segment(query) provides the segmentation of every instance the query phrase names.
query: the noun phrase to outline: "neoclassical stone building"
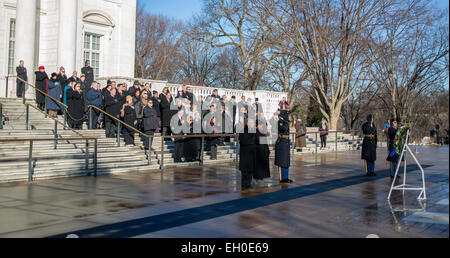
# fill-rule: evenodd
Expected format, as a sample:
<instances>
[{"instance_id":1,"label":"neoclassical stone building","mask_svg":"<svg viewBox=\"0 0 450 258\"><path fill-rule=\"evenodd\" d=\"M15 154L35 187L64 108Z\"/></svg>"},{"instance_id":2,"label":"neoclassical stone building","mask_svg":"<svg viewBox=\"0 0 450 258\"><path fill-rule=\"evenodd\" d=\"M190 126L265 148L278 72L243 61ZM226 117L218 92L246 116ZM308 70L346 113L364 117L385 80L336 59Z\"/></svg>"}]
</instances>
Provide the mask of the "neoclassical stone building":
<instances>
[{"instance_id":1,"label":"neoclassical stone building","mask_svg":"<svg viewBox=\"0 0 450 258\"><path fill-rule=\"evenodd\" d=\"M29 80L33 81L34 71L41 65L45 66L48 74L55 72L63 65L66 69L66 73L70 76L74 70L80 71L86 59L91 60L91 65L94 69L95 77L114 76L127 76L132 77L134 73L136 0L0 0L0 97L4 97L6 93L6 75L16 75L15 68L20 60L24 60L28 73ZM8 96L15 96L15 79L9 79ZM26 95L33 93L29 88Z\"/></svg>"}]
</instances>

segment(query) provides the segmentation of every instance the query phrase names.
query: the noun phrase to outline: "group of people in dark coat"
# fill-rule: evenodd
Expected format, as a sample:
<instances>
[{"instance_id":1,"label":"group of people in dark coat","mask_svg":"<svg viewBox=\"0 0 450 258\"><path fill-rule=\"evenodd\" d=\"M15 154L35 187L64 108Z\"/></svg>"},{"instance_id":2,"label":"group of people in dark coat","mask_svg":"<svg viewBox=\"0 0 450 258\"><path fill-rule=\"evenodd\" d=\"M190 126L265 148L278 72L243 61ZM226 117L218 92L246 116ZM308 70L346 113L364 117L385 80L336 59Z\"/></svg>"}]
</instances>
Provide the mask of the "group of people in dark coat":
<instances>
[{"instance_id":1,"label":"group of people in dark coat","mask_svg":"<svg viewBox=\"0 0 450 258\"><path fill-rule=\"evenodd\" d=\"M44 66L40 66L35 73L36 101L38 107L43 111L47 110L49 117L56 118L58 114L63 115L66 110L63 106L67 104L67 119L69 126L74 129L81 129L83 122L87 119L85 117L88 105L87 96L90 91L94 76L92 67L90 67L90 62L86 60L85 67L82 69L83 73L79 79L75 70L70 78L66 76L64 67L60 67L58 74L52 73L49 79ZM23 66L23 60L17 68L18 77L26 81L26 70ZM24 83L18 80L17 97L22 96L23 92Z\"/></svg>"}]
</instances>

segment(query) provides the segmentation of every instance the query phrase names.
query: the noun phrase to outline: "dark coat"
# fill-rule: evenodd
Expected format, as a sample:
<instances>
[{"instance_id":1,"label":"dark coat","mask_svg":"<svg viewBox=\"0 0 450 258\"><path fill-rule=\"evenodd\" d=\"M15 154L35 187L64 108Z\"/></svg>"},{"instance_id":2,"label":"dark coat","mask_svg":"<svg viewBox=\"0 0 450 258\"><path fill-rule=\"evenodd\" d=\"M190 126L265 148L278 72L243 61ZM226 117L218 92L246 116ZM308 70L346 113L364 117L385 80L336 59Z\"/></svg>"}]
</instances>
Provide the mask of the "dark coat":
<instances>
[{"instance_id":1,"label":"dark coat","mask_svg":"<svg viewBox=\"0 0 450 258\"><path fill-rule=\"evenodd\" d=\"M198 160L199 158L199 152L201 144L201 138L193 137L189 137L185 139L183 151L184 151L184 155L186 162L193 162ZM193 132L193 127L194 126L190 125L190 133L187 135L195 135Z\"/></svg>"},{"instance_id":2,"label":"dark coat","mask_svg":"<svg viewBox=\"0 0 450 258\"><path fill-rule=\"evenodd\" d=\"M83 67L81 70L82 74L86 75L85 76L85 80L87 88L90 89L93 81L94 81L94 72L92 67Z\"/></svg>"},{"instance_id":3,"label":"dark coat","mask_svg":"<svg viewBox=\"0 0 450 258\"><path fill-rule=\"evenodd\" d=\"M28 81L27 73L27 69L24 67L18 66L16 67L17 77L20 78L25 81ZM19 83L23 84L23 82L20 82L22 81L17 80L18 85Z\"/></svg>"},{"instance_id":4,"label":"dark coat","mask_svg":"<svg viewBox=\"0 0 450 258\"><path fill-rule=\"evenodd\" d=\"M54 81L50 80L48 83L48 94L55 99L60 100L62 95L61 87L60 86L58 81ZM54 100L48 97L46 97L47 99L47 109L50 110L62 110L62 109L61 105Z\"/></svg>"},{"instance_id":5,"label":"dark coat","mask_svg":"<svg viewBox=\"0 0 450 258\"><path fill-rule=\"evenodd\" d=\"M156 130L158 127L158 120L156 110L147 106L144 108L143 115L143 119L144 131Z\"/></svg>"},{"instance_id":6,"label":"dark coat","mask_svg":"<svg viewBox=\"0 0 450 258\"><path fill-rule=\"evenodd\" d=\"M37 71L36 73L35 71L36 78L36 82L35 84L36 88L44 92L47 92L48 82L48 75L44 72ZM36 90L36 102L39 104L45 104L45 95Z\"/></svg>"},{"instance_id":7,"label":"dark coat","mask_svg":"<svg viewBox=\"0 0 450 258\"><path fill-rule=\"evenodd\" d=\"M57 81L58 80L61 87L62 92L64 95L64 90L65 88L69 83L69 81L66 74L62 75L59 73L57 77ZM62 100L64 96L61 98Z\"/></svg>"},{"instance_id":8,"label":"dark coat","mask_svg":"<svg viewBox=\"0 0 450 258\"><path fill-rule=\"evenodd\" d=\"M372 127L369 122L367 122L363 124L362 129L364 136L362 147L362 152L361 159L371 162L375 161L376 159L377 138L377 130L374 124ZM366 135L374 135L374 137L369 137Z\"/></svg>"},{"instance_id":9,"label":"dark coat","mask_svg":"<svg viewBox=\"0 0 450 258\"><path fill-rule=\"evenodd\" d=\"M97 107L101 107L102 103L102 93L99 89L98 91L92 88L88 91L87 96L87 103L88 105L92 105Z\"/></svg>"},{"instance_id":10,"label":"dark coat","mask_svg":"<svg viewBox=\"0 0 450 258\"><path fill-rule=\"evenodd\" d=\"M270 178L270 164L269 159L270 153L269 146L266 144L262 142L260 137L264 137L265 135L261 133L257 129L256 138L256 156L255 169L254 178L259 180L262 179L266 178Z\"/></svg>"},{"instance_id":11,"label":"dark coat","mask_svg":"<svg viewBox=\"0 0 450 258\"><path fill-rule=\"evenodd\" d=\"M320 136L327 136L328 134L329 128L328 130L328 125L325 125L325 130L322 126L322 124L319 128Z\"/></svg>"},{"instance_id":12,"label":"dark coat","mask_svg":"<svg viewBox=\"0 0 450 258\"><path fill-rule=\"evenodd\" d=\"M127 94L133 97L135 97L135 94L137 90L141 91L140 90L139 86L137 89L134 85L128 89Z\"/></svg>"},{"instance_id":13,"label":"dark coat","mask_svg":"<svg viewBox=\"0 0 450 258\"><path fill-rule=\"evenodd\" d=\"M153 104L153 110L154 108L156 112L158 117L161 117L160 102L161 102L159 98L152 97L148 100L152 100ZM150 94L149 96L151 96Z\"/></svg>"},{"instance_id":14,"label":"dark coat","mask_svg":"<svg viewBox=\"0 0 450 258\"><path fill-rule=\"evenodd\" d=\"M278 130L279 136L275 145L275 165L280 167L283 168L289 168L290 166L290 145L291 143L289 139L284 137L289 135L289 124L287 121L280 119L278 122Z\"/></svg>"},{"instance_id":15,"label":"dark coat","mask_svg":"<svg viewBox=\"0 0 450 258\"><path fill-rule=\"evenodd\" d=\"M71 76L68 80L69 82L73 82L77 83L80 82L80 78L79 77L75 77Z\"/></svg>"},{"instance_id":16,"label":"dark coat","mask_svg":"<svg viewBox=\"0 0 450 258\"><path fill-rule=\"evenodd\" d=\"M239 134L240 153L239 154L239 170L247 172L253 174L255 170L256 166L256 133L248 133L248 129L246 126L244 129L244 133Z\"/></svg>"},{"instance_id":17,"label":"dark coat","mask_svg":"<svg viewBox=\"0 0 450 258\"><path fill-rule=\"evenodd\" d=\"M82 94L77 91L68 91L67 94L67 101L68 109L69 119L73 120L74 125L75 124L80 124L83 122L82 120L84 116L84 103Z\"/></svg>"},{"instance_id":18,"label":"dark coat","mask_svg":"<svg viewBox=\"0 0 450 258\"><path fill-rule=\"evenodd\" d=\"M126 106L124 109L124 117L123 121L130 126L135 128L136 126L137 119L136 114L136 112L133 106Z\"/></svg>"},{"instance_id":19,"label":"dark coat","mask_svg":"<svg viewBox=\"0 0 450 258\"><path fill-rule=\"evenodd\" d=\"M296 131L296 134L295 147L299 148L303 148L306 147L306 127L304 124L300 124L296 123L295 127Z\"/></svg>"},{"instance_id":20,"label":"dark coat","mask_svg":"<svg viewBox=\"0 0 450 258\"><path fill-rule=\"evenodd\" d=\"M398 162L399 156L402 153L396 153L391 156L390 154L392 153L395 148L395 139L398 129L392 126L390 127L389 127L387 132L388 140L388 149L389 151L388 156L386 160L389 161L394 162Z\"/></svg>"},{"instance_id":21,"label":"dark coat","mask_svg":"<svg viewBox=\"0 0 450 258\"><path fill-rule=\"evenodd\" d=\"M126 97L128 94L127 92L123 91L122 94L117 90L116 95L116 97L121 107L126 103Z\"/></svg>"},{"instance_id":22,"label":"dark coat","mask_svg":"<svg viewBox=\"0 0 450 258\"><path fill-rule=\"evenodd\" d=\"M120 112L120 111L122 107L119 102L117 98L116 99L117 94L114 96L113 97L110 93L106 93L105 98L105 112L116 118L119 118ZM111 122L115 122L113 119L106 115L105 116L105 120Z\"/></svg>"},{"instance_id":23,"label":"dark coat","mask_svg":"<svg viewBox=\"0 0 450 258\"><path fill-rule=\"evenodd\" d=\"M171 102L173 101L173 97L171 97L170 102L167 99L165 95L161 94L160 97L161 103L160 101L161 115L161 125L164 127L170 127L170 122L173 115L173 111L171 109Z\"/></svg>"}]
</instances>

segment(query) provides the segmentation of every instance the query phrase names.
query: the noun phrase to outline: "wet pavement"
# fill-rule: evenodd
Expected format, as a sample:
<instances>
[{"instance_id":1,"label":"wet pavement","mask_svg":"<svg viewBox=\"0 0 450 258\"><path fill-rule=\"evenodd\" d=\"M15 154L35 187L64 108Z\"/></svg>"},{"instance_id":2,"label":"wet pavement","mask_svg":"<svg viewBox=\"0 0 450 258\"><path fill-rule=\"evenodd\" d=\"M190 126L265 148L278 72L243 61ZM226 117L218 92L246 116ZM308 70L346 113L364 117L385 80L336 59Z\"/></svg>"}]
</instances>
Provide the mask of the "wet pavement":
<instances>
[{"instance_id":1,"label":"wet pavement","mask_svg":"<svg viewBox=\"0 0 450 258\"><path fill-rule=\"evenodd\" d=\"M363 165L358 151L321 154L306 154L297 157L290 170L291 178L295 182L290 185L279 185L275 167L272 168L272 178L260 186L241 192L240 187L240 174L233 163L166 169L162 172L157 171L95 177L66 178L26 183L16 183L0 184L0 237L63 237L73 232L81 237L148 237L152 238L183 237L195 238L212 237L363 237L373 233L381 237L449 237L449 211L448 200L449 172L448 147L417 147L417 157L425 170L428 201L421 202L416 199L418 191L394 192L390 202L386 199L392 181L388 176L385 150L380 148L376 165L377 177L367 177L362 173ZM409 156L407 184L420 185L419 169Z\"/></svg>"}]
</instances>

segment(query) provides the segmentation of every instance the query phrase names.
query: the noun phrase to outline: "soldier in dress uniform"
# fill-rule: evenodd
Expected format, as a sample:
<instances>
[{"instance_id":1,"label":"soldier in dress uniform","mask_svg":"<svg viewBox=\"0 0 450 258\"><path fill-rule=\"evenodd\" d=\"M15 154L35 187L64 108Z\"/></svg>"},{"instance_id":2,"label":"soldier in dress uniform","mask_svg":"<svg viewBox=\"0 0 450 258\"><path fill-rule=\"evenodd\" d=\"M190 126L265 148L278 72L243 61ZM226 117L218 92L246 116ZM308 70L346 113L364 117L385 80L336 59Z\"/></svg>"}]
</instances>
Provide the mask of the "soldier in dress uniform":
<instances>
[{"instance_id":1,"label":"soldier in dress uniform","mask_svg":"<svg viewBox=\"0 0 450 258\"><path fill-rule=\"evenodd\" d=\"M277 141L275 145L275 164L278 168L280 177L280 183L292 183L293 181L289 179L290 155L290 142L289 135L290 131L288 113L281 113L279 117L278 126L278 137Z\"/></svg>"},{"instance_id":2,"label":"soldier in dress uniform","mask_svg":"<svg viewBox=\"0 0 450 258\"><path fill-rule=\"evenodd\" d=\"M364 164L365 166L365 171L367 176L376 176L374 171L375 167L376 156L377 140L377 130L374 123L373 115L369 114L367 117L367 122L362 125L362 129L364 136L362 147L362 154L361 159L365 160Z\"/></svg>"}]
</instances>

